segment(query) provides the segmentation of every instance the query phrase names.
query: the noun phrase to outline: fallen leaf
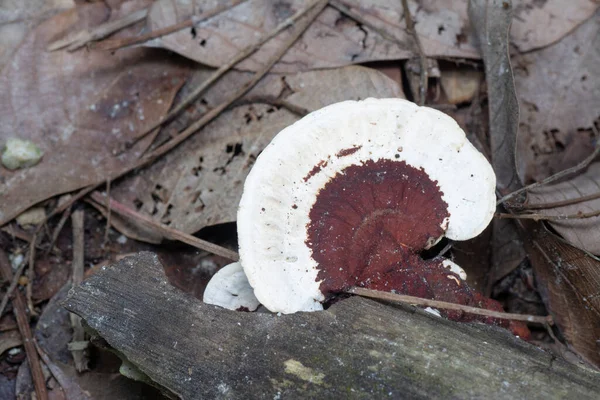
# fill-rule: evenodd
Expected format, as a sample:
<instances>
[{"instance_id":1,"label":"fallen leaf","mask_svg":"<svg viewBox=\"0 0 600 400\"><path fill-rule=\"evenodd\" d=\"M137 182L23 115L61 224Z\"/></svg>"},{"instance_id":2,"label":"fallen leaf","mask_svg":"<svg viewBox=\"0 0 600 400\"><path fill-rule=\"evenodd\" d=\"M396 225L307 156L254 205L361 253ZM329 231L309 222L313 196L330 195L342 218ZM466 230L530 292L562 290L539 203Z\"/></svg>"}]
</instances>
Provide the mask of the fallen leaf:
<instances>
[{"instance_id":1,"label":"fallen leaf","mask_svg":"<svg viewBox=\"0 0 600 400\"><path fill-rule=\"evenodd\" d=\"M600 368L600 259L567 243L562 239L548 231L542 223L524 222L527 237L527 250L535 273L538 289L556 323L569 345L580 355L595 366Z\"/></svg>"},{"instance_id":2,"label":"fallen leaf","mask_svg":"<svg viewBox=\"0 0 600 400\"><path fill-rule=\"evenodd\" d=\"M552 185L542 186L528 192L528 203L532 205L575 199L600 192L600 163L596 162L590 165L586 172L568 181ZM570 243L575 246L594 254L600 254L600 216L591 218L548 221L551 226ZM600 210L600 198L583 202L559 207L536 210L535 212L545 215L572 215L580 213L587 213Z\"/></svg>"},{"instance_id":3,"label":"fallen leaf","mask_svg":"<svg viewBox=\"0 0 600 400\"><path fill-rule=\"evenodd\" d=\"M593 0L574 0L566 2L562 0L531 1L515 0L514 3L513 19L511 31L511 40L520 51L524 52L540 48L551 44L559 40L587 19L593 16L598 7L598 3Z\"/></svg>"},{"instance_id":4,"label":"fallen leaf","mask_svg":"<svg viewBox=\"0 0 600 400\"><path fill-rule=\"evenodd\" d=\"M26 1L12 0L0 2L0 70L11 57L13 53L19 46L21 42L29 32L37 26L40 22L56 12L72 8L75 4L75 0L30 0Z\"/></svg>"},{"instance_id":5,"label":"fallen leaf","mask_svg":"<svg viewBox=\"0 0 600 400\"><path fill-rule=\"evenodd\" d=\"M519 115L519 109L508 49L509 44L507 38L511 20L510 3L500 0L470 0L469 5L469 15L480 44L485 66L485 75L488 88L489 132L492 165L497 177L496 189L503 195L522 187L516 168L516 149ZM493 223L492 242L492 267L486 292L490 294L490 287L494 282L514 269L526 256L514 222L495 219Z\"/></svg>"},{"instance_id":6,"label":"fallen leaf","mask_svg":"<svg viewBox=\"0 0 600 400\"><path fill-rule=\"evenodd\" d=\"M599 121L598 100L600 96L600 20L597 13L569 35L550 47L514 57L515 76L521 112L519 141L518 146L519 172L524 181L538 181L559 171L575 165L593 151L594 135L591 126Z\"/></svg>"},{"instance_id":7,"label":"fallen leaf","mask_svg":"<svg viewBox=\"0 0 600 400\"><path fill-rule=\"evenodd\" d=\"M115 185L111 190L111 196L121 203L151 216L157 221L184 232L193 233L206 226L235 220L244 181L256 157L279 131L298 120L299 116L283 108L258 103L237 107L224 113L198 133L186 141L186 145L179 147L149 167ZM381 73L368 68L352 66L346 68L285 75L270 75L249 94L249 98L257 98L258 95L277 98L284 89L288 92L282 99L295 106L312 111L329 104L348 99L356 100L371 97L397 97L403 95L397 84ZM207 101L219 103L214 96L225 96L236 87L236 79L230 78L226 86L218 86L207 95ZM247 74L237 73L243 79Z\"/></svg>"},{"instance_id":8,"label":"fallen leaf","mask_svg":"<svg viewBox=\"0 0 600 400\"><path fill-rule=\"evenodd\" d=\"M82 51L73 53L45 51L46 45L53 38L83 27L88 23L97 24L106 19L107 9L103 3L95 2L58 15L42 23L24 39L8 64L0 73L0 84L3 89L0 93L0 144L15 136L35 143L45 155L37 165L23 170L11 171L1 168L0 185L0 225L4 224L29 207L52 196L105 180L128 166L137 157L136 150L115 158L111 153L118 145L161 117L169 108L173 98L189 73L189 67L171 59L166 59L154 50L142 49L127 50L112 56L100 51ZM110 17L119 18L118 13L112 13Z\"/></svg>"},{"instance_id":9,"label":"fallen leaf","mask_svg":"<svg viewBox=\"0 0 600 400\"><path fill-rule=\"evenodd\" d=\"M382 0L342 0L341 4L348 7L378 29L386 31L406 45L402 46L383 37L369 27L356 22L333 7L326 8L317 20L274 68L275 72L292 72L318 68L328 68L372 61L412 58L416 56L410 44L413 39L406 31L402 3ZM287 2L274 2L266 0L250 0L198 26L184 30L150 41L145 45L163 47L201 63L216 67L222 65L243 47L250 45L262 34L270 31L277 25L307 4L309 0L291 0ZM428 1L408 1L425 56L431 57L448 57L479 58L467 16L467 0L448 2ZM571 2L566 9L560 0L553 0L541 3L535 0L522 0L515 3L514 22L511 31L511 41L524 51L545 46L558 40L591 16L597 6L593 0L579 0ZM200 2L177 2L170 0L162 0L155 3L149 13L148 28L153 31L164 28L198 14L198 10L207 11ZM271 41L254 55L237 66L243 70L257 70L263 64L273 48L279 46L287 34L283 33Z\"/></svg>"},{"instance_id":10,"label":"fallen leaf","mask_svg":"<svg viewBox=\"0 0 600 400\"><path fill-rule=\"evenodd\" d=\"M293 72L319 68L329 68L370 61L411 58L414 54L409 44L412 40L405 31L402 2L372 1L353 1L342 2L377 27L390 32L399 40L407 44L404 48L342 14L332 7L325 8L317 20L274 67L273 72ZM270 32L280 23L308 4L309 0L291 0L287 2L274 2L266 0L250 0L192 29L187 29L153 40L145 45L164 47L201 63L216 67L223 64L241 49L254 43L260 35ZM462 32L466 30L466 2L447 3L442 6L432 3L420 8L416 2L411 2L410 8L426 54L430 56L463 57L476 58L477 54L467 36L463 38ZM168 0L161 0L153 5L148 18L149 30L158 30L190 18L199 8L199 2L176 2ZM284 32L263 46L260 50L236 67L245 70L258 70L275 48L281 45L289 33Z\"/></svg>"}]
</instances>

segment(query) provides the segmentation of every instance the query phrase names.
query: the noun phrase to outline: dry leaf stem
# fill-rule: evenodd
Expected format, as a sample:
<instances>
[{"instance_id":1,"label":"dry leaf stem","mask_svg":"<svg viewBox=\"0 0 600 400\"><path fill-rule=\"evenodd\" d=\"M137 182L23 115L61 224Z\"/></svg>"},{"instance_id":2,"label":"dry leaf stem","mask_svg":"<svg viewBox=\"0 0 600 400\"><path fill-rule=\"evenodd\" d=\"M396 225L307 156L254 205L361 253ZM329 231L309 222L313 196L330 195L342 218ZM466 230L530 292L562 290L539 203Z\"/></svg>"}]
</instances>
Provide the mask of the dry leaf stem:
<instances>
[{"instance_id":1,"label":"dry leaf stem","mask_svg":"<svg viewBox=\"0 0 600 400\"><path fill-rule=\"evenodd\" d=\"M76 210L72 215L73 249L72 272L72 288L78 285L83 281L84 271L84 210ZM72 342L81 342L85 340L85 336L84 329L82 325L80 316L70 313L70 320L73 331ZM88 359L85 350L71 350L76 369L79 373L88 369Z\"/></svg>"},{"instance_id":2,"label":"dry leaf stem","mask_svg":"<svg viewBox=\"0 0 600 400\"><path fill-rule=\"evenodd\" d=\"M102 39L122 29L146 18L149 10L145 8L134 12L127 15L122 18L102 24L94 28L90 31L84 30L78 32L74 35L63 39L58 40L48 45L47 50L52 51L58 50L67 47L67 50L71 52L76 50L84 46L90 42Z\"/></svg>"},{"instance_id":3,"label":"dry leaf stem","mask_svg":"<svg viewBox=\"0 0 600 400\"><path fill-rule=\"evenodd\" d=\"M38 238L38 234L39 233L35 232L32 237L29 248L29 260L28 264L27 275L28 281L26 287L26 298L29 311L31 316L36 316L38 315L34 307L32 298L33 282L35 278L35 265L36 249ZM45 222L39 226L46 226Z\"/></svg>"},{"instance_id":4,"label":"dry leaf stem","mask_svg":"<svg viewBox=\"0 0 600 400\"><path fill-rule=\"evenodd\" d=\"M420 69L420 85L419 90L420 92L419 105L424 105L426 97L428 85L428 65L427 60L422 48L419 36L416 31L412 17L409 8L407 0L402 0L402 4L404 11L404 18L406 22L407 29L413 37L416 49L419 55Z\"/></svg>"},{"instance_id":5,"label":"dry leaf stem","mask_svg":"<svg viewBox=\"0 0 600 400\"><path fill-rule=\"evenodd\" d=\"M585 219L600 216L600 210L596 210L591 212L585 213L580 212L575 214L565 215L547 215L535 213L536 214L523 214L501 213L497 213L495 216L499 218L510 219L531 219L536 221L545 220L555 221L560 220Z\"/></svg>"},{"instance_id":6,"label":"dry leaf stem","mask_svg":"<svg viewBox=\"0 0 600 400\"><path fill-rule=\"evenodd\" d=\"M68 207L63 213L58 223L55 228L51 237L50 243L48 248L44 254L44 258L47 257L52 250L58 237L71 213L71 207Z\"/></svg>"},{"instance_id":7,"label":"dry leaf stem","mask_svg":"<svg viewBox=\"0 0 600 400\"><path fill-rule=\"evenodd\" d=\"M354 294L366 297L397 302L408 304L444 309L460 311L467 313L495 318L544 324L548 324L552 325L553 321L551 316L539 316L501 312L446 302L387 292L356 287L353 287L346 291L347 293Z\"/></svg>"},{"instance_id":8,"label":"dry leaf stem","mask_svg":"<svg viewBox=\"0 0 600 400\"><path fill-rule=\"evenodd\" d=\"M195 16L187 20L138 36L126 38L109 40L104 41L95 46L96 49L107 50L116 50L124 47L142 43L153 39L167 35L198 24L238 5L248 0L238 0L231 4L223 4L198 16Z\"/></svg>"},{"instance_id":9,"label":"dry leaf stem","mask_svg":"<svg viewBox=\"0 0 600 400\"><path fill-rule=\"evenodd\" d=\"M180 241L200 249L229 259L235 261L239 259L237 252L198 238L194 236L178 230L174 229L155 221L150 217L137 212L114 200L104 196L98 192L94 192L91 196L93 200L100 204L106 205L116 213L128 218L134 219L150 228L154 229L168 239Z\"/></svg>"},{"instance_id":10,"label":"dry leaf stem","mask_svg":"<svg viewBox=\"0 0 600 400\"><path fill-rule=\"evenodd\" d=\"M255 43L243 49L214 72L179 104L172 110L160 121L152 125L126 143L125 148L129 148L140 140L159 127L170 121L178 115L219 79L237 64L254 53L267 42L284 30L293 25L303 16L316 5L319 1L314 1L306 7L281 23L272 31L264 35Z\"/></svg>"},{"instance_id":11,"label":"dry leaf stem","mask_svg":"<svg viewBox=\"0 0 600 400\"><path fill-rule=\"evenodd\" d=\"M17 269L14 273L14 275L8 288L4 295L0 304L0 318L3 314L6 306L13 292L17 286L20 278L23 273L24 269L27 265L29 261L26 258Z\"/></svg>"},{"instance_id":12,"label":"dry leaf stem","mask_svg":"<svg viewBox=\"0 0 600 400\"><path fill-rule=\"evenodd\" d=\"M23 338L23 343L29 364L36 395L38 400L48 400L45 380L40 360L34 344L34 340L27 315L25 300L21 292L16 291L12 301L17 324L20 332ZM11 266L5 251L0 248L0 273L5 281L12 281L14 277Z\"/></svg>"},{"instance_id":13,"label":"dry leaf stem","mask_svg":"<svg viewBox=\"0 0 600 400\"><path fill-rule=\"evenodd\" d=\"M534 204L528 204L520 205L516 208L523 210L531 210L548 209L561 207L580 203L600 198L600 192L576 198L553 202Z\"/></svg>"}]
</instances>

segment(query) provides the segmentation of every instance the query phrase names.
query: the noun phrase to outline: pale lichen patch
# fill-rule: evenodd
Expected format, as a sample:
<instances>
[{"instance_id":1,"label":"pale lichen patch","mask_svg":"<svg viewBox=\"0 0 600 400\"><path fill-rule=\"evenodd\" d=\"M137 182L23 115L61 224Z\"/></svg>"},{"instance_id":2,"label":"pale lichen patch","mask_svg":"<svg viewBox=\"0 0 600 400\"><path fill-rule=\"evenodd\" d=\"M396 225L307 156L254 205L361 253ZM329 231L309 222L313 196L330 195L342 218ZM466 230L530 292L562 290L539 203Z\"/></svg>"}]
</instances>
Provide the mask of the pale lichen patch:
<instances>
[{"instance_id":1,"label":"pale lichen patch","mask_svg":"<svg viewBox=\"0 0 600 400\"><path fill-rule=\"evenodd\" d=\"M284 362L285 370L286 373L294 375L299 378L305 381L319 385L323 385L324 374L315 372L312 368L307 367L298 361L293 359L290 359Z\"/></svg>"}]
</instances>

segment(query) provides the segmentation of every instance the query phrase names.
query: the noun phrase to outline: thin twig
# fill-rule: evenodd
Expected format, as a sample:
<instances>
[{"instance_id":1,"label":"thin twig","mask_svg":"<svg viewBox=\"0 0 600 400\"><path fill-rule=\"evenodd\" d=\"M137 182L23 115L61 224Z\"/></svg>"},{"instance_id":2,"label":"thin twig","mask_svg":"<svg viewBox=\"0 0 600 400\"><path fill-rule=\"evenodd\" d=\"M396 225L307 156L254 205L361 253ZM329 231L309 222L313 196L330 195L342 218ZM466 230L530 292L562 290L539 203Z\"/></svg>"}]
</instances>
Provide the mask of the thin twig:
<instances>
[{"instance_id":1,"label":"thin twig","mask_svg":"<svg viewBox=\"0 0 600 400\"><path fill-rule=\"evenodd\" d=\"M346 291L348 293L376 299L391 301L434 308L461 311L467 313L495 318L544 324L553 324L553 320L551 316L539 316L519 314L501 312L447 302L439 301L381 291L374 290L357 287L353 287Z\"/></svg>"},{"instance_id":2,"label":"thin twig","mask_svg":"<svg viewBox=\"0 0 600 400\"><path fill-rule=\"evenodd\" d=\"M47 51L53 51L61 49L68 46L67 50L71 52L76 50L84 46L90 42L102 39L122 29L146 18L148 13L148 9L142 9L129 14L120 19L119 19L102 24L94 28L90 31L84 30L80 31L73 35L66 38L55 41L47 46Z\"/></svg>"},{"instance_id":3,"label":"thin twig","mask_svg":"<svg viewBox=\"0 0 600 400\"><path fill-rule=\"evenodd\" d=\"M58 237L71 213L71 207L68 207L63 213L59 221L54 230L50 241L49 246L44 255L44 257L47 257L52 250Z\"/></svg>"},{"instance_id":4,"label":"thin twig","mask_svg":"<svg viewBox=\"0 0 600 400\"><path fill-rule=\"evenodd\" d=\"M75 210L72 215L73 249L72 272L72 288L78 285L83 281L84 271L84 210ZM79 342L84 341L85 335L83 327L81 323L81 318L71 312L70 319L73 330L72 342ZM81 372L88 369L88 359L85 350L73 350L71 351L77 372Z\"/></svg>"},{"instance_id":5,"label":"thin twig","mask_svg":"<svg viewBox=\"0 0 600 400\"><path fill-rule=\"evenodd\" d=\"M531 210L548 209L561 207L580 203L600 198L600 192L576 198L553 202L533 204L525 204L514 207L522 210Z\"/></svg>"},{"instance_id":6,"label":"thin twig","mask_svg":"<svg viewBox=\"0 0 600 400\"><path fill-rule=\"evenodd\" d=\"M317 0L312 6L302 11L306 13L311 12L311 18L308 17L294 26L294 31L277 51L260 70L256 72L252 79L246 83L235 93L231 97L208 112L199 120L180 133L171 140L140 159L142 163L153 160L169 151L178 145L215 118L223 111L238 99L240 98L256 85L268 72L272 67L287 51L306 30L326 5L328 1L322 0Z\"/></svg>"},{"instance_id":7,"label":"thin twig","mask_svg":"<svg viewBox=\"0 0 600 400\"><path fill-rule=\"evenodd\" d=\"M20 291L16 291L12 301L14 312L19 330L23 338L23 343L29 364L36 395L38 400L47 400L48 398L43 371L39 357L34 345L34 340L27 315L25 299ZM13 276L12 269L6 253L0 247L0 273L5 281L13 281Z\"/></svg>"},{"instance_id":8,"label":"thin twig","mask_svg":"<svg viewBox=\"0 0 600 400\"><path fill-rule=\"evenodd\" d=\"M157 231L163 236L172 240L177 240L206 251L229 259L235 261L239 259L237 252L231 250L180 231L169 227L165 225L155 221L150 217L137 212L118 202L113 199L107 198L98 192L94 192L91 196L93 200L100 204L106 204L116 213L125 217L132 218Z\"/></svg>"},{"instance_id":9,"label":"thin twig","mask_svg":"<svg viewBox=\"0 0 600 400\"><path fill-rule=\"evenodd\" d=\"M285 29L291 26L300 18L316 5L318 1L315 1L278 25L274 30L264 35L255 43L243 49L218 69L198 87L160 121L155 123L133 138L129 140L117 154L118 154L131 147L155 129L170 121L178 115L191 104L220 78L237 64L255 52L265 43L277 35Z\"/></svg>"},{"instance_id":10,"label":"thin twig","mask_svg":"<svg viewBox=\"0 0 600 400\"><path fill-rule=\"evenodd\" d=\"M164 28L153 31L143 35L133 37L108 40L99 43L94 47L97 49L113 51L125 47L146 42L153 39L167 35L198 24L223 12L233 8L248 0L238 0L231 4L224 4L202 14Z\"/></svg>"},{"instance_id":11,"label":"thin twig","mask_svg":"<svg viewBox=\"0 0 600 400\"><path fill-rule=\"evenodd\" d=\"M6 306L13 292L17 286L19 282L19 280L23 273L24 269L28 263L28 258L25 258L21 264L15 272L12 280L5 294L4 295L0 304L0 318L3 314Z\"/></svg>"},{"instance_id":12,"label":"thin twig","mask_svg":"<svg viewBox=\"0 0 600 400\"><path fill-rule=\"evenodd\" d=\"M402 0L402 4L404 11L404 19L405 19L408 32L413 36L415 44L416 49L419 55L420 67L420 86L419 91L420 95L419 102L420 105L424 105L426 99L428 84L428 68L427 59L423 51L421 44L420 39L416 31L409 8L407 0Z\"/></svg>"},{"instance_id":13,"label":"thin twig","mask_svg":"<svg viewBox=\"0 0 600 400\"><path fill-rule=\"evenodd\" d=\"M531 219L536 221L545 220L553 221L562 220L585 219L600 216L600 210L584 213L580 212L575 214L567 215L556 215L532 214L522 214L500 213L495 214L496 217L506 219Z\"/></svg>"},{"instance_id":14,"label":"thin twig","mask_svg":"<svg viewBox=\"0 0 600 400\"><path fill-rule=\"evenodd\" d=\"M571 174L578 172L583 169L587 167L600 153L600 140L599 138L594 150L591 154L582 161L576 165L572 167L559 172L549 177L542 180L542 181L533 183L508 194L497 201L497 206L516 196L517 195L529 190L548 184Z\"/></svg>"},{"instance_id":15,"label":"thin twig","mask_svg":"<svg viewBox=\"0 0 600 400\"><path fill-rule=\"evenodd\" d=\"M103 246L106 250L109 239L109 235L111 223L111 208L106 203L107 212L106 223L103 244ZM110 179L107 179L106 184L107 202L110 197L111 181Z\"/></svg>"},{"instance_id":16,"label":"thin twig","mask_svg":"<svg viewBox=\"0 0 600 400\"><path fill-rule=\"evenodd\" d=\"M39 356L43 360L51 374L56 380L62 389L65 397L68 400L86 400L90 399L88 392L82 390L75 378L65 374L61 368L51 360L47 353L42 349L35 340L34 344Z\"/></svg>"},{"instance_id":17,"label":"thin twig","mask_svg":"<svg viewBox=\"0 0 600 400\"><path fill-rule=\"evenodd\" d=\"M329 3L330 6L336 9L341 13L361 24L373 31L377 33L385 39L396 43L402 48L408 48L407 44L390 33L384 29L378 27L373 24L367 20L361 15L355 12L346 4L338 0L330 0Z\"/></svg>"},{"instance_id":18,"label":"thin twig","mask_svg":"<svg viewBox=\"0 0 600 400\"><path fill-rule=\"evenodd\" d=\"M32 298L33 284L35 277L35 266L36 248L38 237L37 233L34 233L29 248L29 261L28 265L27 274L28 281L26 287L26 296L28 308L31 316L37 316L38 314L35 310Z\"/></svg>"}]
</instances>

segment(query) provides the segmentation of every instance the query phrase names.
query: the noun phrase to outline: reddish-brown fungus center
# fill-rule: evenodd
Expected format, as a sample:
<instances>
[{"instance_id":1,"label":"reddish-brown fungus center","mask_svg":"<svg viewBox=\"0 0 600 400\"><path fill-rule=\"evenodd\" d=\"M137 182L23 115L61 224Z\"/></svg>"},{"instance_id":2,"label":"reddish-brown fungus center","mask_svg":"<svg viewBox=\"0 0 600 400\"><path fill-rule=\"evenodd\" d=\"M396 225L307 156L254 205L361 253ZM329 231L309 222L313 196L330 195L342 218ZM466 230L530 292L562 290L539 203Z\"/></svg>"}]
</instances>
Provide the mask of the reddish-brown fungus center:
<instances>
[{"instance_id":1,"label":"reddish-brown fungus center","mask_svg":"<svg viewBox=\"0 0 600 400\"><path fill-rule=\"evenodd\" d=\"M442 226L449 213L440 188L422 169L415 168L402 161L380 160L347 167L330 180L320 191L309 215L308 236L307 245L311 248L313 257L319 264L319 273L317 279L321 281L321 291L326 294L338 292L355 285L370 286L371 282L381 282L381 278L403 265L424 262L418 254L432 238L439 238L444 232Z\"/></svg>"}]
</instances>

